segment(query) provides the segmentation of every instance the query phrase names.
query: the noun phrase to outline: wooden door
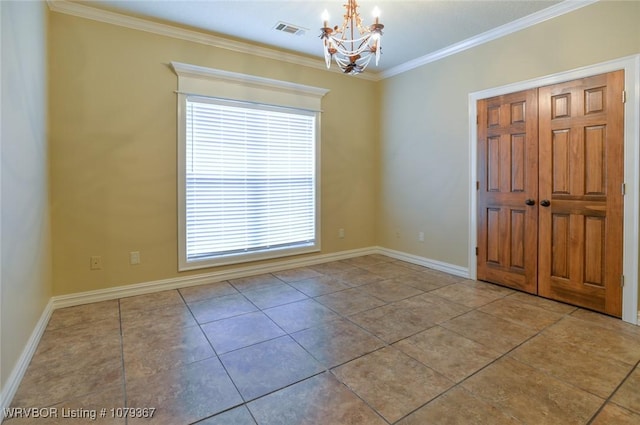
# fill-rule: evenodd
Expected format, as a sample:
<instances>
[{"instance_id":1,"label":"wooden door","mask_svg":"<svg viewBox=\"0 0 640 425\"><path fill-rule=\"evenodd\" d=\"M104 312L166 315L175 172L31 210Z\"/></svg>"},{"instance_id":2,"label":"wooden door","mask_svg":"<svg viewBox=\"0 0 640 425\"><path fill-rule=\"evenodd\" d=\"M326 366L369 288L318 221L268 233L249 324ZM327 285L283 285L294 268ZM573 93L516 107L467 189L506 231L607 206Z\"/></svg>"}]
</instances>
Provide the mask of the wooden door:
<instances>
[{"instance_id":1,"label":"wooden door","mask_svg":"<svg viewBox=\"0 0 640 425\"><path fill-rule=\"evenodd\" d=\"M538 282L540 295L620 317L622 308L621 278L622 274L623 200L622 188L623 178L623 103L624 72L619 71L540 88L539 93L539 193L540 197L539 220L539 251Z\"/></svg>"},{"instance_id":2,"label":"wooden door","mask_svg":"<svg viewBox=\"0 0 640 425\"><path fill-rule=\"evenodd\" d=\"M532 293L537 293L537 191L538 149L537 90L535 89L478 101L478 250L477 273L479 279L501 284Z\"/></svg>"}]
</instances>

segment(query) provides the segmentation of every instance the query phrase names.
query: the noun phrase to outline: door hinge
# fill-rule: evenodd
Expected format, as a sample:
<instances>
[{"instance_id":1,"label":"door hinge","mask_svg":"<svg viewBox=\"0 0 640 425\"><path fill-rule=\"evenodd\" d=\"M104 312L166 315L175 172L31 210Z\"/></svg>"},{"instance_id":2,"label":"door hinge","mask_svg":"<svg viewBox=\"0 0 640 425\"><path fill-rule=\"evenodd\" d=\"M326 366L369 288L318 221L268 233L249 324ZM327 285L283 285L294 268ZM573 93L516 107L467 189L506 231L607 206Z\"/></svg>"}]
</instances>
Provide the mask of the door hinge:
<instances>
[{"instance_id":1,"label":"door hinge","mask_svg":"<svg viewBox=\"0 0 640 425\"><path fill-rule=\"evenodd\" d=\"M478 247L475 247L475 255L478 256L479 254Z\"/></svg>"},{"instance_id":2,"label":"door hinge","mask_svg":"<svg viewBox=\"0 0 640 425\"><path fill-rule=\"evenodd\" d=\"M480 182L478 181L476 181L476 190L479 190L480 188Z\"/></svg>"},{"instance_id":3,"label":"door hinge","mask_svg":"<svg viewBox=\"0 0 640 425\"><path fill-rule=\"evenodd\" d=\"M476 118L476 123L478 126L479 122L479 115L477 115Z\"/></svg>"},{"instance_id":4,"label":"door hinge","mask_svg":"<svg viewBox=\"0 0 640 425\"><path fill-rule=\"evenodd\" d=\"M626 195L626 183L622 183L621 188L621 193L623 196Z\"/></svg>"},{"instance_id":5,"label":"door hinge","mask_svg":"<svg viewBox=\"0 0 640 425\"><path fill-rule=\"evenodd\" d=\"M622 102L623 104L626 103L626 90L623 90L622 93Z\"/></svg>"},{"instance_id":6,"label":"door hinge","mask_svg":"<svg viewBox=\"0 0 640 425\"><path fill-rule=\"evenodd\" d=\"M620 286L623 287L624 287L625 283L625 279L624 275L621 275Z\"/></svg>"}]
</instances>

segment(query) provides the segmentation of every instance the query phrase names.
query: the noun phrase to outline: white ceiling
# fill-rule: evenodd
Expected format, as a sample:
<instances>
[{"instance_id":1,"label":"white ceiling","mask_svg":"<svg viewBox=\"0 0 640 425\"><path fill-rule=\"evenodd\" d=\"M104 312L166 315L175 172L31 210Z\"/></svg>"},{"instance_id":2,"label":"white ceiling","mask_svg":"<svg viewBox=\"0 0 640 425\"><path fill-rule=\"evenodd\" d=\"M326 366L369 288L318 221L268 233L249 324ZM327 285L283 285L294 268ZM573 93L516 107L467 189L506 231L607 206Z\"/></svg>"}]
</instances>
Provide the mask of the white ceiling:
<instances>
[{"instance_id":1,"label":"white ceiling","mask_svg":"<svg viewBox=\"0 0 640 425\"><path fill-rule=\"evenodd\" d=\"M313 57L322 58L320 37L321 17L322 10L327 9L331 15L330 26L341 24L345 0L251 1L233 0L92 0L81 1L84 5L171 24L176 24L234 39L270 46ZM546 9L556 7L561 0L445 0L358 0L364 25L372 23L371 11L377 5L381 11L380 21L385 25L382 55L379 66L370 65L369 71L382 72L457 44ZM304 35L298 36L276 31L273 27L280 21L309 30Z\"/></svg>"}]
</instances>

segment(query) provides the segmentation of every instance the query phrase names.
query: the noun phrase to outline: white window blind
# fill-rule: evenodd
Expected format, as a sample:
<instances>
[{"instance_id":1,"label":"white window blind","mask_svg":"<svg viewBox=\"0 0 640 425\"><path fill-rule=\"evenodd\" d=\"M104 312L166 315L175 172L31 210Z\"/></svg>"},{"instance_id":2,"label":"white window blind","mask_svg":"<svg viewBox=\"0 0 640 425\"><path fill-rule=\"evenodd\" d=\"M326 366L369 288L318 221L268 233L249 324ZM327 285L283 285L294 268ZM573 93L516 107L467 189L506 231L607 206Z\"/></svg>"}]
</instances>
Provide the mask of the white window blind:
<instances>
[{"instance_id":1,"label":"white window blind","mask_svg":"<svg viewBox=\"0 0 640 425\"><path fill-rule=\"evenodd\" d=\"M185 141L186 263L212 259L225 263L231 259L253 254L316 246L316 113L304 110L230 101L187 95L185 106Z\"/></svg>"}]
</instances>

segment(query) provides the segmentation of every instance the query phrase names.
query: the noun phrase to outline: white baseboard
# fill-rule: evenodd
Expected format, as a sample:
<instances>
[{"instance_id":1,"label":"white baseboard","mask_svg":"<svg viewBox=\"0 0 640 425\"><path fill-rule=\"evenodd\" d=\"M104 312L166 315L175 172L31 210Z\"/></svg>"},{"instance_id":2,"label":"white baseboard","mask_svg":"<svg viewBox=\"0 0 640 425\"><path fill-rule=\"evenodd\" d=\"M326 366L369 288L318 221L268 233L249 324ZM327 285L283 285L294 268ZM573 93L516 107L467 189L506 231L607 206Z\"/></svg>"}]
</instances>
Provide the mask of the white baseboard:
<instances>
[{"instance_id":1,"label":"white baseboard","mask_svg":"<svg viewBox=\"0 0 640 425\"><path fill-rule=\"evenodd\" d=\"M455 265L406 253L385 248L379 247L377 249L379 253L394 258L433 269L451 274L460 277L469 278L469 268Z\"/></svg>"},{"instance_id":2,"label":"white baseboard","mask_svg":"<svg viewBox=\"0 0 640 425\"><path fill-rule=\"evenodd\" d=\"M2 389L0 396L0 424L4 419L4 409L9 407L35 352L48 323L54 309L52 298L50 299L41 315L22 352L16 364Z\"/></svg>"},{"instance_id":3,"label":"white baseboard","mask_svg":"<svg viewBox=\"0 0 640 425\"><path fill-rule=\"evenodd\" d=\"M320 254L296 259L292 259L256 265L245 265L232 269L153 281L114 287L106 289L56 296L52 298L54 309L62 308L96 302L109 300L186 287L245 277L259 274L275 272L297 267L302 267L327 262L350 258L358 256L382 253L378 247L370 247L328 254Z\"/></svg>"}]
</instances>

